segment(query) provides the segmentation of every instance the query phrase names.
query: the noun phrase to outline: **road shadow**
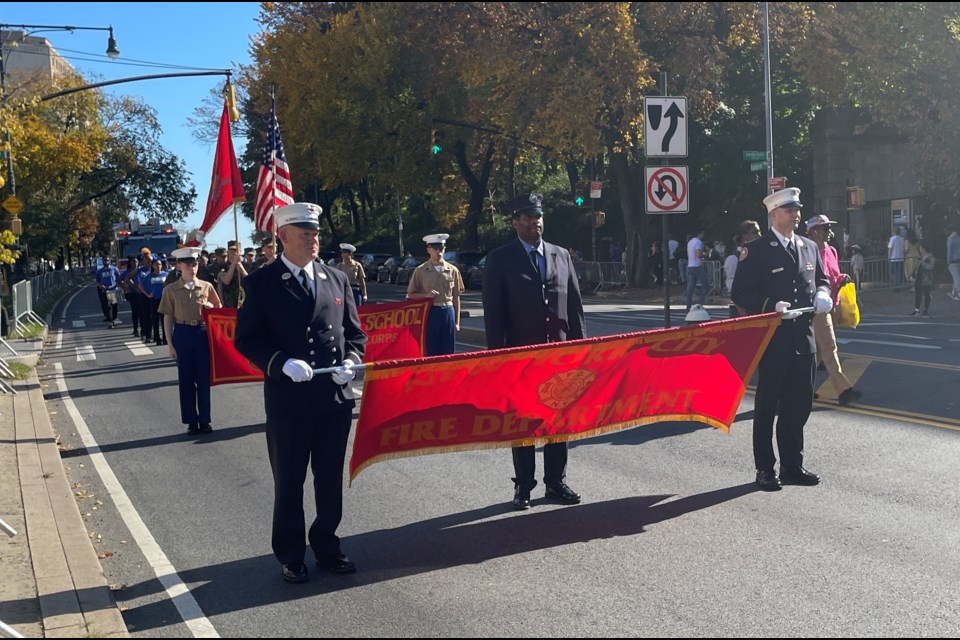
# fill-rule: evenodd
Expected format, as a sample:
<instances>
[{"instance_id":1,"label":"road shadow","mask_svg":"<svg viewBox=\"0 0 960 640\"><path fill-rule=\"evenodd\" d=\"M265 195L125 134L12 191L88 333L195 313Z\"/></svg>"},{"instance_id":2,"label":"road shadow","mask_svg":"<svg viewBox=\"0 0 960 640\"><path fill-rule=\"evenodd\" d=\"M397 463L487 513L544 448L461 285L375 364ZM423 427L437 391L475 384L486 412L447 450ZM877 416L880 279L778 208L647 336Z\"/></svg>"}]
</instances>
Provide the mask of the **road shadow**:
<instances>
[{"instance_id":1,"label":"road shadow","mask_svg":"<svg viewBox=\"0 0 960 640\"><path fill-rule=\"evenodd\" d=\"M663 502L673 496L668 494L632 497L547 510L535 508L522 513L515 512L509 504L498 504L401 526L350 536L343 539L343 548L359 564L359 573L349 576L334 576L315 569L310 551L306 560L311 571L311 581L303 585L288 585L281 580L279 566L272 554L184 570L179 573L208 617L370 585L434 571L482 563L496 559L587 542L641 534L649 526L740 498L757 490L755 483L747 483ZM158 579L130 586L118 595L130 608L123 613L127 624L140 631L164 625L162 614L170 612L167 599L135 607L134 601L163 591Z\"/></svg>"},{"instance_id":2,"label":"road shadow","mask_svg":"<svg viewBox=\"0 0 960 640\"><path fill-rule=\"evenodd\" d=\"M264 425L261 423L245 426L217 428L210 434L188 435L185 429L174 434L166 434L153 437L108 444L102 444L98 446L98 451L102 453L110 453L127 450L187 443L198 446L233 440L264 431ZM74 449L61 450L61 458L66 459L89 455L89 449L85 447L79 447Z\"/></svg>"}]
</instances>

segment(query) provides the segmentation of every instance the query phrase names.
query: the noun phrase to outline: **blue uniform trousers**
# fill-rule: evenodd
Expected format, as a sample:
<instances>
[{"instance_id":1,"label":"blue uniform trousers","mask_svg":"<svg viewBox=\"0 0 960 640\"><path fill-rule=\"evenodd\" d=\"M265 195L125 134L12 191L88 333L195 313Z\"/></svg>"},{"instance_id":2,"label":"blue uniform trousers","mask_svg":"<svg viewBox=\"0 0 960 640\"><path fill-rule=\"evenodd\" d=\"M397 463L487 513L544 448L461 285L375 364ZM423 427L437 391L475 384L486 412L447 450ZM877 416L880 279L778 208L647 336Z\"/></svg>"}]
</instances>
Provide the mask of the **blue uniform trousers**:
<instances>
[{"instance_id":1,"label":"blue uniform trousers","mask_svg":"<svg viewBox=\"0 0 960 640\"><path fill-rule=\"evenodd\" d=\"M453 305L445 307L432 307L428 317L426 337L426 356L453 354L455 350L455 317Z\"/></svg>"},{"instance_id":2,"label":"blue uniform trousers","mask_svg":"<svg viewBox=\"0 0 960 640\"><path fill-rule=\"evenodd\" d=\"M352 409L321 415L297 415L297 407L292 407L289 416L268 410L265 430L270 462L275 482L275 499L273 515L272 544L274 554L281 563L298 563L304 561L305 547L308 540L317 560L325 563L334 561L340 552L340 538L335 534L342 518L343 471L346 446L352 423ZM304 485L308 464L312 469L316 516L308 531L305 531L304 498Z\"/></svg>"},{"instance_id":3,"label":"blue uniform trousers","mask_svg":"<svg viewBox=\"0 0 960 640\"><path fill-rule=\"evenodd\" d=\"M202 325L194 326L177 323L172 338L177 357L181 419L184 424L211 423L210 364L210 353L207 338L206 327Z\"/></svg>"},{"instance_id":4,"label":"blue uniform trousers","mask_svg":"<svg viewBox=\"0 0 960 640\"><path fill-rule=\"evenodd\" d=\"M354 297L356 307L358 307L363 303L362 297L363 299L361 288L358 286L350 286Z\"/></svg>"}]
</instances>

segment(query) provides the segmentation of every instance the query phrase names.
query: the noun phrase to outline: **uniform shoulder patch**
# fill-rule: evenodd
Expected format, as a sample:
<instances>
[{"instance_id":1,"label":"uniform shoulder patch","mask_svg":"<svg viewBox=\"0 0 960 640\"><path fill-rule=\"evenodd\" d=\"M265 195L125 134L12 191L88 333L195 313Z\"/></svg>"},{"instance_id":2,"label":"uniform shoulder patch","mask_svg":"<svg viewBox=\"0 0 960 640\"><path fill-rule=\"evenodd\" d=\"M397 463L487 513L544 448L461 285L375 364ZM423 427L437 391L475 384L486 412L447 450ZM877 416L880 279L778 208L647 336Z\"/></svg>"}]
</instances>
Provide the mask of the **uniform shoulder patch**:
<instances>
[{"instance_id":1,"label":"uniform shoulder patch","mask_svg":"<svg viewBox=\"0 0 960 640\"><path fill-rule=\"evenodd\" d=\"M743 246L740 251L739 257L739 261L742 261L746 259L748 255L748 250L747 246Z\"/></svg>"}]
</instances>

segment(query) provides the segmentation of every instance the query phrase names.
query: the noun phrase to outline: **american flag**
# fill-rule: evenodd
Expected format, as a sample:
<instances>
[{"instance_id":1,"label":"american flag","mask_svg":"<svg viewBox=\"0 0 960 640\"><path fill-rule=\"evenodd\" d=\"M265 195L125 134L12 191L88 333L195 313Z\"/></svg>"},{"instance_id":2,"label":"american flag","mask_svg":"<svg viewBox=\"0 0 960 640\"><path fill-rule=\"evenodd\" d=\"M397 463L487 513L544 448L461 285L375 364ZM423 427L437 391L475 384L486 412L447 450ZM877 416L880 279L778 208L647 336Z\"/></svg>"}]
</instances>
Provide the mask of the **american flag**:
<instances>
[{"instance_id":1,"label":"american flag","mask_svg":"<svg viewBox=\"0 0 960 640\"><path fill-rule=\"evenodd\" d=\"M275 101L273 99L270 116L270 128L267 145L265 148L257 183L255 209L255 229L269 233L273 231L273 211L277 207L294 203L291 179L284 151L278 122L276 116Z\"/></svg>"}]
</instances>

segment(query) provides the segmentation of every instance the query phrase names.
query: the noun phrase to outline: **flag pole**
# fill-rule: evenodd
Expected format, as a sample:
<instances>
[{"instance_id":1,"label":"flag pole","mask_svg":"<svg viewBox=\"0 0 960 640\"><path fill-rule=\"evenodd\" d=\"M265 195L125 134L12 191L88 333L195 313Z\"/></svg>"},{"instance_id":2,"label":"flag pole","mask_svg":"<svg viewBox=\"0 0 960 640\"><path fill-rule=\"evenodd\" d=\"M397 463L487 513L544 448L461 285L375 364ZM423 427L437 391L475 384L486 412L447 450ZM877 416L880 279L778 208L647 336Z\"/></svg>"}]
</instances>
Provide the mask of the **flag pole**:
<instances>
[{"instance_id":1,"label":"flag pole","mask_svg":"<svg viewBox=\"0 0 960 640\"><path fill-rule=\"evenodd\" d=\"M274 147L271 151L271 167L272 181L273 197L271 201L271 220L272 232L276 252L278 250L276 237L277 229L276 219L274 214L276 209L276 149L274 144ZM272 111L276 118L275 93L275 84L271 84L271 89Z\"/></svg>"}]
</instances>

